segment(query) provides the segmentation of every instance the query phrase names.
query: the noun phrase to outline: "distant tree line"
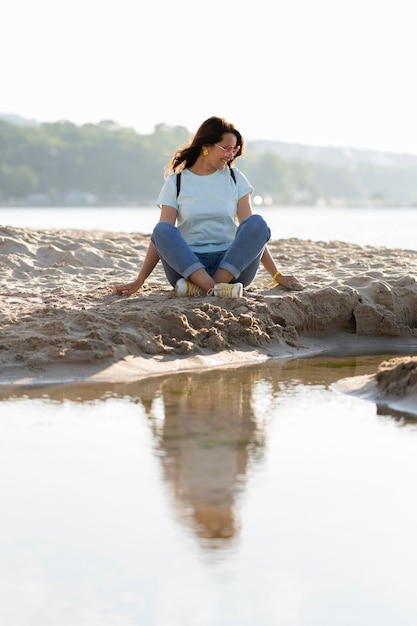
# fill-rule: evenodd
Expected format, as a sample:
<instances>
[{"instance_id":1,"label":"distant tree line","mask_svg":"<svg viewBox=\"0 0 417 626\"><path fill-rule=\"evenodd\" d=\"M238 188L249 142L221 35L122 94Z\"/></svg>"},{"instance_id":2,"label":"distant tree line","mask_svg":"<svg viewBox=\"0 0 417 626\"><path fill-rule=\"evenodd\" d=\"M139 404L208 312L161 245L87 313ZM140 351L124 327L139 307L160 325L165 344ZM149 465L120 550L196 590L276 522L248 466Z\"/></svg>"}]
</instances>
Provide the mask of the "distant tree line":
<instances>
[{"instance_id":1,"label":"distant tree line","mask_svg":"<svg viewBox=\"0 0 417 626\"><path fill-rule=\"evenodd\" d=\"M130 128L124 128L111 121L78 126L70 122L63 122L32 125L19 125L0 120L0 204L44 205L49 204L58 206L76 204L145 205L154 203L164 179L164 168L178 146L187 143L191 133L182 126L170 127L164 124L156 125L152 134L142 135ZM413 161L397 165L380 163L371 160L340 162L313 160L299 155L291 158L281 156L274 144L258 146L256 142L247 142L244 156L236 163L254 185L256 202L293 205L399 205L417 206L417 164Z\"/></svg>"}]
</instances>

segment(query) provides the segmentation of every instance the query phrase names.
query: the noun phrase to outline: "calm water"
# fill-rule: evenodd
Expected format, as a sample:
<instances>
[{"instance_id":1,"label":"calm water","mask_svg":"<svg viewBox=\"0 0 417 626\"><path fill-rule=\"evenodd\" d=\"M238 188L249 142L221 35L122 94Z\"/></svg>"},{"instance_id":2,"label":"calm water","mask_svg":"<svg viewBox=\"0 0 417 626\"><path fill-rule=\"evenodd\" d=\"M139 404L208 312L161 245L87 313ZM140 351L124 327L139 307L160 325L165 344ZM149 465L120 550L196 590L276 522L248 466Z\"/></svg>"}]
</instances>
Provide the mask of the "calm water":
<instances>
[{"instance_id":1,"label":"calm water","mask_svg":"<svg viewBox=\"0 0 417 626\"><path fill-rule=\"evenodd\" d=\"M417 472L417 430L414 424L378 413L374 403L341 394L331 385L336 379L373 372L383 357L358 357L277 361L250 367L175 375L132 384L90 388L63 386L12 393L3 389L0 404L0 501L0 623L10 626L232 626L393 626L414 626L417 619L417 596L415 592L415 565L417 558L415 479Z\"/></svg>"},{"instance_id":2,"label":"calm water","mask_svg":"<svg viewBox=\"0 0 417 626\"><path fill-rule=\"evenodd\" d=\"M335 209L327 208L276 207L264 208L255 207L255 211L261 213L267 220L271 228L273 239L289 238L293 237L318 241L340 240L361 245L372 245L406 249L416 249L417 215L417 208L378 209L374 208ZM70 228L95 229L111 231L150 233L159 216L159 210L155 207L131 208L43 208L4 208L0 209L0 224L18 227L45 228Z\"/></svg>"}]
</instances>

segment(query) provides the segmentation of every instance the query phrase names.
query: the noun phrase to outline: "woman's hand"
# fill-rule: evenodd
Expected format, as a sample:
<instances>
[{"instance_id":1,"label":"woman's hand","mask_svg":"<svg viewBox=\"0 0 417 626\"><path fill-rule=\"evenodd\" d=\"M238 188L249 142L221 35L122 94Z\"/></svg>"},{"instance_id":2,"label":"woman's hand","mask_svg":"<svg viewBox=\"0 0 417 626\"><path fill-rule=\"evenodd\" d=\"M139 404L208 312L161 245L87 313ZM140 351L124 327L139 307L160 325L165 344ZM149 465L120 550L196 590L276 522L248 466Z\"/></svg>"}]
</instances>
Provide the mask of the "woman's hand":
<instances>
[{"instance_id":1,"label":"woman's hand","mask_svg":"<svg viewBox=\"0 0 417 626\"><path fill-rule=\"evenodd\" d=\"M113 287L113 294L118 294L126 296L132 295L141 288L145 281L152 272L159 261L159 257L152 242L150 242L142 267L139 272L136 279L132 282L124 284L115 284Z\"/></svg>"},{"instance_id":2,"label":"woman's hand","mask_svg":"<svg viewBox=\"0 0 417 626\"><path fill-rule=\"evenodd\" d=\"M113 287L113 294L116 294L128 296L132 295L139 290L143 283L138 278L134 281L126 284L115 284Z\"/></svg>"},{"instance_id":3,"label":"woman's hand","mask_svg":"<svg viewBox=\"0 0 417 626\"><path fill-rule=\"evenodd\" d=\"M275 283L284 287L290 290L302 290L303 286L296 277L290 275L286 275L280 274L275 277Z\"/></svg>"}]
</instances>

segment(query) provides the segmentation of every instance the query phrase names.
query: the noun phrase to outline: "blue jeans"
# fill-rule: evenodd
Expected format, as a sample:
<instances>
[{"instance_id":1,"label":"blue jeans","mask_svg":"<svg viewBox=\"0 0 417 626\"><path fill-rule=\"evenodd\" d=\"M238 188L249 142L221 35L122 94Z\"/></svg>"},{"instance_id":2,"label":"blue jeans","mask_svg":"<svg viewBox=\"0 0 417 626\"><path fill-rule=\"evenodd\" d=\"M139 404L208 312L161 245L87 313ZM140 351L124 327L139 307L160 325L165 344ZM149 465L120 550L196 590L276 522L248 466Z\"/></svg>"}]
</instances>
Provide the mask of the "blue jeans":
<instances>
[{"instance_id":1,"label":"blue jeans","mask_svg":"<svg viewBox=\"0 0 417 626\"><path fill-rule=\"evenodd\" d=\"M155 247L161 260L168 280L173 287L181 277L188 279L191 274L199 269L205 269L211 277L220 268L225 269L233 275L232 283L239 282L246 286L252 282L258 270L264 249L271 236L270 230L262 216L255 214L242 221L237 230L234 241L225 251L213 253L196 253L192 251L176 227L168 222L158 222L155 227L151 236L151 240Z\"/></svg>"}]
</instances>

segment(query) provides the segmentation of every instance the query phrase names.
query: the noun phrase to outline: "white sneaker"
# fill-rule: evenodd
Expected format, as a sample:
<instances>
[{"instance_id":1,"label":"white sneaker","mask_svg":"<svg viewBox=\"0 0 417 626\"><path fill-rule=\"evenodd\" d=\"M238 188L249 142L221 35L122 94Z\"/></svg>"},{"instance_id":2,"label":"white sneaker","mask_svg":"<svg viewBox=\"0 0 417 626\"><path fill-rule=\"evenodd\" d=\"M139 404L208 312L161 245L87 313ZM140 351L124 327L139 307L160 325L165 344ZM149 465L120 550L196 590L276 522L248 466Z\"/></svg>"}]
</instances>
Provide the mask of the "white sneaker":
<instances>
[{"instance_id":1,"label":"white sneaker","mask_svg":"<svg viewBox=\"0 0 417 626\"><path fill-rule=\"evenodd\" d=\"M243 294L243 285L240 283L218 283L211 289L206 294L223 298L240 298Z\"/></svg>"},{"instance_id":2,"label":"white sneaker","mask_svg":"<svg viewBox=\"0 0 417 626\"><path fill-rule=\"evenodd\" d=\"M201 296L205 295L204 290L200 289L196 284L181 277L177 282L175 286L176 297L191 296Z\"/></svg>"}]
</instances>

